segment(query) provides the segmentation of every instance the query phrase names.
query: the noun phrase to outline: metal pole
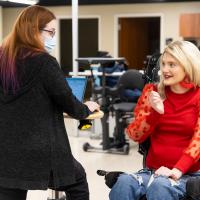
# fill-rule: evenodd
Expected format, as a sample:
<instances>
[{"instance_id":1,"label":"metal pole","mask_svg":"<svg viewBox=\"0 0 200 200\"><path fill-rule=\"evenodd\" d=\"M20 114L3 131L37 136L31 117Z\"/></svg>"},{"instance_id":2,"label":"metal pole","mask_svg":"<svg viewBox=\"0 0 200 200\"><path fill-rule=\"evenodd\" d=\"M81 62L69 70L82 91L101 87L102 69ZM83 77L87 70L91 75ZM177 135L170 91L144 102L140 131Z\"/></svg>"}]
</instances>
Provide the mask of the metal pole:
<instances>
[{"instance_id":1,"label":"metal pole","mask_svg":"<svg viewBox=\"0 0 200 200\"><path fill-rule=\"evenodd\" d=\"M72 48L73 60L72 64L73 62L73 72L76 77L78 73L78 62L75 61L76 58L78 58L78 0L72 0Z\"/></svg>"},{"instance_id":2,"label":"metal pole","mask_svg":"<svg viewBox=\"0 0 200 200\"><path fill-rule=\"evenodd\" d=\"M72 60L73 68L73 72L74 76L78 76L78 61L77 63L75 59L78 58L78 50L79 52L78 43L78 0L72 0L72 55L73 53L72 57L73 61ZM77 127L76 130L76 136L79 136L79 133ZM78 121L74 121L75 126L78 127Z\"/></svg>"}]
</instances>

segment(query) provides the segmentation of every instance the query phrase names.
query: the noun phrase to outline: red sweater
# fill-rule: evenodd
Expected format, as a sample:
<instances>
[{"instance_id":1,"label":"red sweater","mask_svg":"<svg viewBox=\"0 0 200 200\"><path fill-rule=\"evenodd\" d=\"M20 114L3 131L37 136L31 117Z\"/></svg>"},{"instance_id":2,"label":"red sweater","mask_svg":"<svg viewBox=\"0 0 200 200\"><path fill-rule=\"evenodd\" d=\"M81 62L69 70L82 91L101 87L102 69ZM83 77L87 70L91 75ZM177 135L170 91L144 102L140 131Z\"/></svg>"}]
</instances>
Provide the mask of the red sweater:
<instances>
[{"instance_id":1,"label":"red sweater","mask_svg":"<svg viewBox=\"0 0 200 200\"><path fill-rule=\"evenodd\" d=\"M127 132L130 138L141 143L150 135L151 145L147 157L147 167L153 169L157 169L162 166L170 168L176 168L180 170L184 173L189 172L194 172L200 170L200 97L200 88L190 90L183 94L177 94L172 92L168 86L165 90L166 98L164 101L164 114L160 114L151 107L148 100L149 92L153 90L156 90L153 84L146 85L135 109L134 113L135 119L127 128Z\"/></svg>"}]
</instances>

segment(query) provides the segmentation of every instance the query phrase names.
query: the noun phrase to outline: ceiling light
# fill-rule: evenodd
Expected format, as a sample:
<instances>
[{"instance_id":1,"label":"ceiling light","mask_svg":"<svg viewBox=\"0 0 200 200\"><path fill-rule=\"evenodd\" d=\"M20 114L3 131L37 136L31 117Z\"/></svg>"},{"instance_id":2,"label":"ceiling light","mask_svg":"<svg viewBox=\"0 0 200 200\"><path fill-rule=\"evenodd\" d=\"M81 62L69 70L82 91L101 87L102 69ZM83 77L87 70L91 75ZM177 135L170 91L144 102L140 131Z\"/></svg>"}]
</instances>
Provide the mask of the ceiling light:
<instances>
[{"instance_id":1,"label":"ceiling light","mask_svg":"<svg viewBox=\"0 0 200 200\"><path fill-rule=\"evenodd\" d=\"M33 5L39 2L37 1L39 0L0 0L1 1L6 1L10 2L24 4Z\"/></svg>"}]
</instances>

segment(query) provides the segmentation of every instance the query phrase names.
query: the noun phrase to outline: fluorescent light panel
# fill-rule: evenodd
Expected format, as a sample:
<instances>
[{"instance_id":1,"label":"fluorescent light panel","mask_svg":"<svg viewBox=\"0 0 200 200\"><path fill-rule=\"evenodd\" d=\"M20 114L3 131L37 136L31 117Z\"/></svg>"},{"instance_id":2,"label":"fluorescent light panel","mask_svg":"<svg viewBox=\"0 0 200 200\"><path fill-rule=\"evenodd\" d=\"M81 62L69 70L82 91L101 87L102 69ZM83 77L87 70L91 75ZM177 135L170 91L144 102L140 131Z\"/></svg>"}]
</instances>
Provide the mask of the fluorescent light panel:
<instances>
[{"instance_id":1,"label":"fluorescent light panel","mask_svg":"<svg viewBox=\"0 0 200 200\"><path fill-rule=\"evenodd\" d=\"M33 5L37 3L39 1L37 0L3 0L1 1L6 1L16 3L24 4Z\"/></svg>"}]
</instances>

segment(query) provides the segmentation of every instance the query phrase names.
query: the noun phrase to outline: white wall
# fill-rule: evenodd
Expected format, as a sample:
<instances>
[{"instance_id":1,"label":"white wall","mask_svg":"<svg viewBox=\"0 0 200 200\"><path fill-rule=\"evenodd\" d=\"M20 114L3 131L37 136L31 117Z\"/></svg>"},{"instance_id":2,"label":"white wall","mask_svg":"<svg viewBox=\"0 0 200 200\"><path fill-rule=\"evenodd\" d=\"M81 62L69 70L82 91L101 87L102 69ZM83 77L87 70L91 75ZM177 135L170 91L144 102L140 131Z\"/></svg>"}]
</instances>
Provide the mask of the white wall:
<instances>
[{"instance_id":1,"label":"white wall","mask_svg":"<svg viewBox=\"0 0 200 200\"><path fill-rule=\"evenodd\" d=\"M167 38L172 38L175 40L180 39L179 34L179 18L182 13L200 13L200 2L186 2L182 3L163 3L141 4L127 4L113 5L83 6L79 6L79 15L83 17L83 16L96 15L100 16L100 42L99 46L100 46L102 50L108 50L113 56L115 51L114 48L116 47L114 35L116 30L114 24L116 15L139 15L143 14L147 15L151 15L155 13L160 13L163 17L163 40ZM3 8L3 37L9 32L14 21L19 13L21 9L19 8ZM67 17L71 16L71 7L67 6L62 6L58 7L49 7L58 17ZM162 40L161 43L164 43Z\"/></svg>"},{"instance_id":2,"label":"white wall","mask_svg":"<svg viewBox=\"0 0 200 200\"><path fill-rule=\"evenodd\" d=\"M0 5L0 43L1 45L3 34L3 24L2 26L3 20L2 8Z\"/></svg>"}]
</instances>

